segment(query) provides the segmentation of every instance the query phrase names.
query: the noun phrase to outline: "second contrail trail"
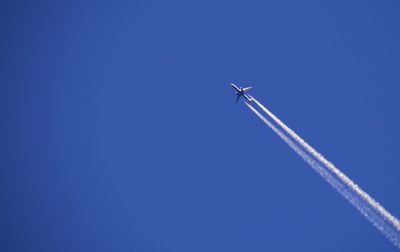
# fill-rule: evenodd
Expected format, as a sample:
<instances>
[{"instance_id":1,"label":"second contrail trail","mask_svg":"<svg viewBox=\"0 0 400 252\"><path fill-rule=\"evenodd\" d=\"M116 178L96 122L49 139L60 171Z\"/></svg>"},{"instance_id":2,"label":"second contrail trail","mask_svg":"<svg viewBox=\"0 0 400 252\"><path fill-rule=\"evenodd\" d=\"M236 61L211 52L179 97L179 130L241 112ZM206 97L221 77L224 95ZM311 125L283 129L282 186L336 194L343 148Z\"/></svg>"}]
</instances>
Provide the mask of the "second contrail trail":
<instances>
[{"instance_id":1,"label":"second contrail trail","mask_svg":"<svg viewBox=\"0 0 400 252\"><path fill-rule=\"evenodd\" d=\"M295 133L253 97L253 99L260 108L265 112L292 137L311 154L314 158L312 157L296 144L285 134L277 128L252 106L246 102L245 104L269 127L303 159L307 163L336 190L354 206L364 216L393 243L396 247L400 249L400 231L398 228L398 220L388 212L367 194L328 161L323 156L317 152ZM321 163L328 168L322 167L320 163Z\"/></svg>"}]
</instances>

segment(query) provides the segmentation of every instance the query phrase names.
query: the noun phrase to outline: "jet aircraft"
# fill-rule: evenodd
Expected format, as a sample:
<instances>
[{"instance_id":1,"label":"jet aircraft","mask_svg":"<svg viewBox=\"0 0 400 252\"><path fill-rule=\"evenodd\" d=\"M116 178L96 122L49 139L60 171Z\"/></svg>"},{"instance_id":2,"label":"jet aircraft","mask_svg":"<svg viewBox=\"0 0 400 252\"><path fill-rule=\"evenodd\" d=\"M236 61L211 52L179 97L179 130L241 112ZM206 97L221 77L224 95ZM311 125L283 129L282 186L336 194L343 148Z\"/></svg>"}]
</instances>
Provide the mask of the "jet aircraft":
<instances>
[{"instance_id":1,"label":"jet aircraft","mask_svg":"<svg viewBox=\"0 0 400 252\"><path fill-rule=\"evenodd\" d=\"M250 95L246 94L247 91L253 87L239 87L232 83L230 85L235 89L236 93L236 104L239 101L240 97L244 97L246 100L250 102L253 101L252 97Z\"/></svg>"}]
</instances>

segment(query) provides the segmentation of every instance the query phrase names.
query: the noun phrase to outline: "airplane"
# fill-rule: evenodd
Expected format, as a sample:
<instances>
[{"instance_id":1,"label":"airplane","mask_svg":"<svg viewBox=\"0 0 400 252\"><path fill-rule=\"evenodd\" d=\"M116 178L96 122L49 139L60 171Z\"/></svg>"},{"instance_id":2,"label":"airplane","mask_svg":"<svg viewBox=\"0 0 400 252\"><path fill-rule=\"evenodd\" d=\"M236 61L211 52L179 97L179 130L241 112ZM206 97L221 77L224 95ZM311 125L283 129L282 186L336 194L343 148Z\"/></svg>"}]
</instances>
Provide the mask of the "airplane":
<instances>
[{"instance_id":1,"label":"airplane","mask_svg":"<svg viewBox=\"0 0 400 252\"><path fill-rule=\"evenodd\" d=\"M253 87L239 87L232 83L230 85L235 89L236 93L236 103L238 102L241 96L243 96L246 100L250 102L253 101L252 97L250 95L246 94L247 91Z\"/></svg>"}]
</instances>

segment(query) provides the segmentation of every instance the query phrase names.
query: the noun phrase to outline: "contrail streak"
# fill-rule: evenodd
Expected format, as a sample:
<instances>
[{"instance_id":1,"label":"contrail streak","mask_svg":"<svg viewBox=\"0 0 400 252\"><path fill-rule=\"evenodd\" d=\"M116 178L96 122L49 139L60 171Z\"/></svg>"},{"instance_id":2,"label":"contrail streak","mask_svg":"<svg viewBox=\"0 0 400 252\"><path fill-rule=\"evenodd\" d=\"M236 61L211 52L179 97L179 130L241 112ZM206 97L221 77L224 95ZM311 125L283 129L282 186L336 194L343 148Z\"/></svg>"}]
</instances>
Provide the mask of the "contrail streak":
<instances>
[{"instance_id":1,"label":"contrail streak","mask_svg":"<svg viewBox=\"0 0 400 252\"><path fill-rule=\"evenodd\" d=\"M369 195L360 188L351 180L337 168L307 143L292 130L287 126L278 118L253 97L252 97L255 103L266 113L280 126L284 129L287 134L289 135L308 151L316 160L313 159L295 144L282 132L278 129L262 115L249 104L246 101L246 105L284 141L305 161L315 170L334 188L341 194L355 207L379 230L398 248L400 249L400 222ZM316 161L317 160L322 163L331 172L336 175L338 179L334 177ZM352 190L355 194L351 193Z\"/></svg>"}]
</instances>

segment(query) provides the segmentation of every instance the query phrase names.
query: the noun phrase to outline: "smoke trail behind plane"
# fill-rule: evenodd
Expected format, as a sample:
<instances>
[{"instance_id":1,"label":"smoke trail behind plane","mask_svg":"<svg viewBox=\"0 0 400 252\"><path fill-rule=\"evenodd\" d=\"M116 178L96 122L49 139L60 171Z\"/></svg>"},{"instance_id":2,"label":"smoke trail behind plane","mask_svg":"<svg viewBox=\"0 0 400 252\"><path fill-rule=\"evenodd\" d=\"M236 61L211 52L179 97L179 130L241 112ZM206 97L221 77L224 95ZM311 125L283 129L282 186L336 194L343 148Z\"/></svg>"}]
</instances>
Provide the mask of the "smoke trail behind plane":
<instances>
[{"instance_id":1,"label":"smoke trail behind plane","mask_svg":"<svg viewBox=\"0 0 400 252\"><path fill-rule=\"evenodd\" d=\"M278 129L253 107L246 102L246 105L268 126L284 141L305 161L315 170L334 188L347 199L350 203L393 243L396 247L400 249L400 225L398 220L380 205L370 196L360 188L337 168L309 145L292 130L287 126L272 113L253 97L252 98L255 103L265 112L295 140L308 151L316 159L316 161L307 154L295 144L282 132ZM327 170L320 165L317 160L328 168ZM332 176L328 171L329 170L338 178Z\"/></svg>"},{"instance_id":2,"label":"smoke trail behind plane","mask_svg":"<svg viewBox=\"0 0 400 252\"><path fill-rule=\"evenodd\" d=\"M349 178L330 162L326 159L312 147L304 140L278 118L264 106L253 97L255 103L266 113L279 125L292 137L310 153L317 159L322 163L332 172L337 176L346 184L367 201L384 217L391 222L394 227L400 232L400 221L397 219L386 210L377 202Z\"/></svg>"}]
</instances>

